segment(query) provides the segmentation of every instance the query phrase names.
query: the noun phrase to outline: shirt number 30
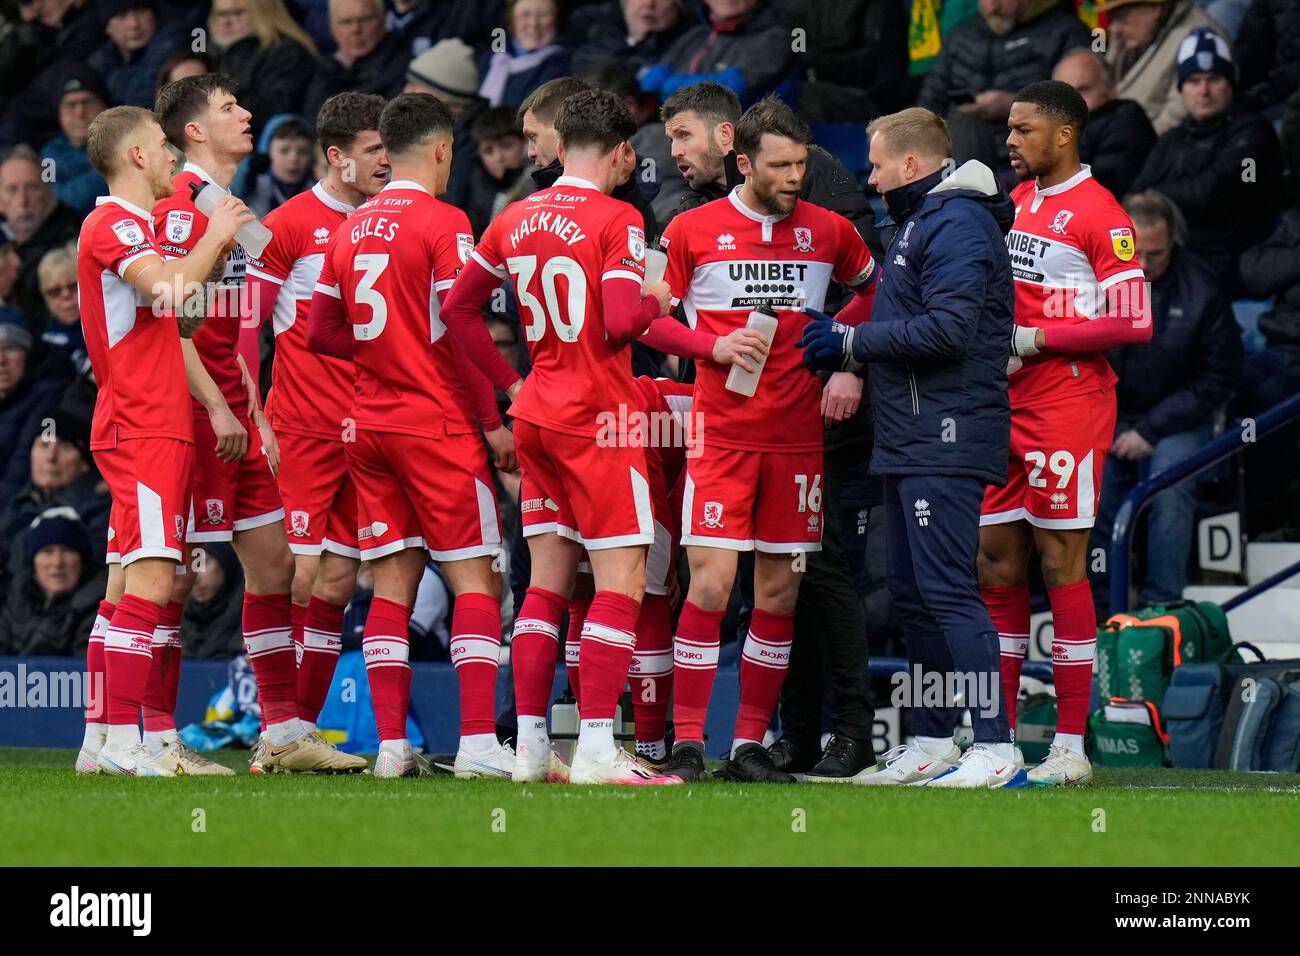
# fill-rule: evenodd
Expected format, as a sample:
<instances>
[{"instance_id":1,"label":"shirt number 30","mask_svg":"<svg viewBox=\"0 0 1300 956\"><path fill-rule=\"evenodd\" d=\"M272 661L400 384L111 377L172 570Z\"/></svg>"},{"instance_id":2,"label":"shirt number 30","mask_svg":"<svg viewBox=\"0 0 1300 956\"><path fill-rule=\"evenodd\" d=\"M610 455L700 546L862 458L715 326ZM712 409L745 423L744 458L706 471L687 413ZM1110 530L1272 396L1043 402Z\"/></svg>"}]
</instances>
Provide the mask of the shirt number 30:
<instances>
[{"instance_id":1,"label":"shirt number 30","mask_svg":"<svg viewBox=\"0 0 1300 956\"><path fill-rule=\"evenodd\" d=\"M507 258L506 263L509 272L516 277L515 287L521 306L527 309L531 317L526 327L526 339L530 342L539 341L545 334L549 322L562 342L576 342L584 324L587 289L587 279L582 267L573 259L561 256L548 259L542 267L540 275L541 291L544 301L539 300L530 289L537 267L537 256L516 256ZM562 309L557 281L562 276L565 280L567 296Z\"/></svg>"}]
</instances>

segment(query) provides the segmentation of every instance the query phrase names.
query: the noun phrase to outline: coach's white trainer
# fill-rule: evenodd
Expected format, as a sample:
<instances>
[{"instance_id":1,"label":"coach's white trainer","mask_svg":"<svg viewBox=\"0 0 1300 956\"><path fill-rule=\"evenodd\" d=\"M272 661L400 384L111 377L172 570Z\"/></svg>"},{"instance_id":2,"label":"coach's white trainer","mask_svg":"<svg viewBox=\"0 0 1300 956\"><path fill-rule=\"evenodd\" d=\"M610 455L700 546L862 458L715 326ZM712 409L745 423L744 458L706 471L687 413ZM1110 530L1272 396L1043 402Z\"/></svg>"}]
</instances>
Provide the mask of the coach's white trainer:
<instances>
[{"instance_id":1,"label":"coach's white trainer","mask_svg":"<svg viewBox=\"0 0 1300 956\"><path fill-rule=\"evenodd\" d=\"M956 767L929 781L926 785L930 787L947 788L990 789L1027 786L1026 774L1018 750L1010 744L996 744L974 743L963 753Z\"/></svg>"},{"instance_id":2,"label":"coach's white trainer","mask_svg":"<svg viewBox=\"0 0 1300 956\"><path fill-rule=\"evenodd\" d=\"M1066 747L1051 745L1047 759L1027 773L1028 784L1036 787L1081 786L1090 784L1092 780L1092 765L1085 755Z\"/></svg>"},{"instance_id":3,"label":"coach's white trainer","mask_svg":"<svg viewBox=\"0 0 1300 956\"><path fill-rule=\"evenodd\" d=\"M879 765L867 768L850 779L851 783L862 785L923 785L954 767L960 759L960 750L952 744L950 750L941 756L931 754L919 746L905 744L894 747L882 755L883 766Z\"/></svg>"},{"instance_id":4,"label":"coach's white trainer","mask_svg":"<svg viewBox=\"0 0 1300 956\"><path fill-rule=\"evenodd\" d=\"M579 745L575 750L572 764L569 769L569 782L573 784L665 785L681 785L683 780L675 776L663 776L648 770L625 750L618 746L601 757L591 760Z\"/></svg>"},{"instance_id":5,"label":"coach's white trainer","mask_svg":"<svg viewBox=\"0 0 1300 956\"><path fill-rule=\"evenodd\" d=\"M163 750L157 757L158 762L178 776L234 776L234 771L204 757L197 751L179 740L166 743Z\"/></svg>"},{"instance_id":6,"label":"coach's white trainer","mask_svg":"<svg viewBox=\"0 0 1300 956\"><path fill-rule=\"evenodd\" d=\"M376 757L373 776L379 778L420 777L432 776L432 771L428 762L408 746L400 755L382 747Z\"/></svg>"},{"instance_id":7,"label":"coach's white trainer","mask_svg":"<svg viewBox=\"0 0 1300 956\"><path fill-rule=\"evenodd\" d=\"M97 762L102 771L108 774L139 777L174 777L175 773L153 757L143 743L136 743L128 747L116 749L107 744L99 751Z\"/></svg>"},{"instance_id":8,"label":"coach's white trainer","mask_svg":"<svg viewBox=\"0 0 1300 956\"><path fill-rule=\"evenodd\" d=\"M484 751L473 751L466 749L463 742L457 752L453 768L455 777L461 779L511 779L516 759L516 755L512 747L498 743L491 749Z\"/></svg>"},{"instance_id":9,"label":"coach's white trainer","mask_svg":"<svg viewBox=\"0 0 1300 956\"><path fill-rule=\"evenodd\" d=\"M536 741L529 741L520 736L516 741L511 779L518 783L564 783L569 781L570 769L553 749L545 737L540 744Z\"/></svg>"}]
</instances>

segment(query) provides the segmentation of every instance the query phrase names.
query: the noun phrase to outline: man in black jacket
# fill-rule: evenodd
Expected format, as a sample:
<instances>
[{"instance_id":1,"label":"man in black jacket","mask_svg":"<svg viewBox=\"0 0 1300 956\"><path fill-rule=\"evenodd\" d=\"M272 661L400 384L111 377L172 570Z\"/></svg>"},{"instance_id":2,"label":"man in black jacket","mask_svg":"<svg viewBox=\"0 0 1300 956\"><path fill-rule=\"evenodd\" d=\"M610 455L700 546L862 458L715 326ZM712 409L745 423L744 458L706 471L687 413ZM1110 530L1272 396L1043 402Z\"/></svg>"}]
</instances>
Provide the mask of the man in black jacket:
<instances>
[{"instance_id":1,"label":"man in black jacket","mask_svg":"<svg viewBox=\"0 0 1300 956\"><path fill-rule=\"evenodd\" d=\"M1090 547L1108 549L1115 512L1124 495L1142 478L1166 469L1201 448L1212 436L1214 422L1231 400L1240 374L1242 355L1241 335L1228 300L1203 262L1193 253L1182 249L1176 213L1168 200L1156 193L1137 193L1123 204L1134 223L1137 249L1150 285L1153 337L1149 343L1110 350L1106 357L1118 376L1116 436L1104 468L1098 517ZM1180 599L1187 580L1187 560L1191 548L1195 507L1195 479L1189 479L1157 495L1152 501L1147 534L1147 577L1139 595L1142 603L1153 604ZM1093 577L1094 594L1103 605L1108 594L1104 574Z\"/></svg>"},{"instance_id":2,"label":"man in black jacket","mask_svg":"<svg viewBox=\"0 0 1300 956\"><path fill-rule=\"evenodd\" d=\"M1080 93L1089 109L1088 119L1079 141L1080 159L1091 167L1093 177L1119 199L1127 194L1134 179L1156 141L1156 133L1141 105L1135 101L1120 99L1104 61L1087 50L1074 50L1062 59L1053 72L1053 79L1068 83Z\"/></svg>"},{"instance_id":3,"label":"man in black jacket","mask_svg":"<svg viewBox=\"0 0 1300 956\"><path fill-rule=\"evenodd\" d=\"M384 0L334 0L329 5L331 33L339 47L335 54L320 63L307 86L300 115L314 119L325 100L336 93L347 90L393 97L401 91L410 59L408 43L402 35L386 30Z\"/></svg>"}]
</instances>

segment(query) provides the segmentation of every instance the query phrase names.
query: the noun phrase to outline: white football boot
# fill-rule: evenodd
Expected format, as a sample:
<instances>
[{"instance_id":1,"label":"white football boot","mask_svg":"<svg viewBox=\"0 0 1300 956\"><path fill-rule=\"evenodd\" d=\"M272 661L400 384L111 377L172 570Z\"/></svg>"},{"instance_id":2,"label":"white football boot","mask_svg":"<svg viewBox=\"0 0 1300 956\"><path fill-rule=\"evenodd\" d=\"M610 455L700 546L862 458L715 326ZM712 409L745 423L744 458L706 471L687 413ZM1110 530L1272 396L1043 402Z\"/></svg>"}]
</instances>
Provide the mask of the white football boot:
<instances>
[{"instance_id":1,"label":"white football boot","mask_svg":"<svg viewBox=\"0 0 1300 956\"><path fill-rule=\"evenodd\" d=\"M960 750L953 744L943 756L934 756L919 746L904 744L893 748L881 756L882 763L865 769L850 779L851 783L862 785L923 785L954 767L960 759Z\"/></svg>"},{"instance_id":2,"label":"white football boot","mask_svg":"<svg viewBox=\"0 0 1300 956\"><path fill-rule=\"evenodd\" d=\"M175 773L153 757L141 741L130 746L118 749L106 744L100 751L97 758L98 765L103 772L114 775L142 777L174 777Z\"/></svg>"},{"instance_id":3,"label":"white football boot","mask_svg":"<svg viewBox=\"0 0 1300 956\"><path fill-rule=\"evenodd\" d=\"M408 746L400 755L382 748L377 754L372 776L379 778L419 777L432 776L432 771L428 762Z\"/></svg>"},{"instance_id":4,"label":"white football boot","mask_svg":"<svg viewBox=\"0 0 1300 956\"><path fill-rule=\"evenodd\" d=\"M1093 774L1091 764L1086 756L1067 747L1051 745L1047 759L1027 773L1029 785L1037 787L1084 786L1091 783Z\"/></svg>"},{"instance_id":5,"label":"white football boot","mask_svg":"<svg viewBox=\"0 0 1300 956\"><path fill-rule=\"evenodd\" d=\"M570 772L568 767L550 745L549 739L543 739L542 746L519 737L516 741L511 779L518 783L564 783L569 781Z\"/></svg>"},{"instance_id":6,"label":"white football boot","mask_svg":"<svg viewBox=\"0 0 1300 956\"><path fill-rule=\"evenodd\" d=\"M929 781L926 785L930 787L970 789L993 789L1007 787L1024 787L1028 785L1025 771L1017 748L1011 747L1012 756L1006 759L994 750L994 746L1011 746L974 743L962 754L956 767Z\"/></svg>"},{"instance_id":7,"label":"white football boot","mask_svg":"<svg viewBox=\"0 0 1300 956\"><path fill-rule=\"evenodd\" d=\"M580 746L575 749L573 762L569 769L568 783L576 784L659 785L681 785L683 780L675 776L660 775L646 769L644 765L621 747L616 747L602 758L590 759Z\"/></svg>"},{"instance_id":8,"label":"white football boot","mask_svg":"<svg viewBox=\"0 0 1300 956\"><path fill-rule=\"evenodd\" d=\"M74 767L76 773L80 775L90 775L99 774L103 772L99 766L97 758L106 741L106 734L99 734L98 747L88 745L84 742L77 756Z\"/></svg>"},{"instance_id":9,"label":"white football boot","mask_svg":"<svg viewBox=\"0 0 1300 956\"><path fill-rule=\"evenodd\" d=\"M511 779L516 760L516 755L512 747L498 743L492 749L481 752L473 752L466 749L462 744L458 750L453 767L453 774L459 779Z\"/></svg>"}]
</instances>

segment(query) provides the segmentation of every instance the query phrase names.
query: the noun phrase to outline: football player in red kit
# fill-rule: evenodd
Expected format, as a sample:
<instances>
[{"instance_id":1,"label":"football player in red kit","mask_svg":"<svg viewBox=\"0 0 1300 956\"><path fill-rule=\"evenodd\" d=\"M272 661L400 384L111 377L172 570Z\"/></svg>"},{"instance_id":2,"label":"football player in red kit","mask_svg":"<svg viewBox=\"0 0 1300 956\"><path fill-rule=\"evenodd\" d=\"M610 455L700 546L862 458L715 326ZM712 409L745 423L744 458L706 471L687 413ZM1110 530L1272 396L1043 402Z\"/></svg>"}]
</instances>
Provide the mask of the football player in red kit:
<instances>
[{"instance_id":1,"label":"football player in red kit","mask_svg":"<svg viewBox=\"0 0 1300 956\"><path fill-rule=\"evenodd\" d=\"M511 407L522 472L522 515L532 561L531 585L516 617L511 655L519 723L513 777L517 782L563 778L566 770L551 750L546 715L555 673L559 633L584 545L591 562L596 587L581 634L580 732L568 778L581 783L679 783L652 774L614 743L613 712L627 680L645 583L646 549L655 540L645 450L619 431L601 433L609 415L640 407L627 345L668 309L664 283L643 286L646 245L641 218L634 208L608 195L632 174L634 123L624 104L609 92L586 90L567 97L554 120L565 174L552 185L505 209L488 228L447 301L447 322L475 363L502 389L513 389L518 377L494 350L477 312L502 280L511 279L521 307L533 369Z\"/></svg>"},{"instance_id":2,"label":"football player in red kit","mask_svg":"<svg viewBox=\"0 0 1300 956\"><path fill-rule=\"evenodd\" d=\"M441 302L474 246L467 215L435 198L446 191L452 160L453 117L443 102L427 94L405 94L391 101L380 115L379 132L391 166L391 181L338 228L329 246L308 317L308 347L355 363L354 440L344 443L356 496L360 559L372 562L375 585L362 643L380 739L374 775L385 777L423 775L428 765L414 754L406 735L410 682L408 631L411 611L428 556L438 561L455 597L450 651L460 684L461 736L454 770L459 777L509 777L515 753L497 742L493 709L501 629L500 612L501 578L494 561L501 553L500 525L492 479L478 429L481 424L501 470L515 470L514 440L500 420L491 383L458 354L443 322Z\"/></svg>"},{"instance_id":3,"label":"football player in red kit","mask_svg":"<svg viewBox=\"0 0 1300 956\"><path fill-rule=\"evenodd\" d=\"M195 233L189 254L166 261L154 235L153 209L157 200L171 195L174 160L154 113L134 107L117 107L101 113L90 125L87 147L90 162L108 183L108 191L83 223L78 242L78 284L87 348L98 386L91 447L114 500L110 522L110 581L87 650L92 697L103 705L87 711L86 736L76 764L77 771L139 776L168 776L209 772L208 763L174 739L151 750L142 742L137 721L154 660L164 655L154 641L163 609L170 599L178 563L182 562L190 473L194 460L193 429L180 335L193 335L198 323L182 315L179 330L175 307L188 290L219 275L237 228L254 218L241 201L229 197Z\"/></svg>"},{"instance_id":4,"label":"football player in red kit","mask_svg":"<svg viewBox=\"0 0 1300 956\"><path fill-rule=\"evenodd\" d=\"M1089 112L1081 96L1064 82L1044 80L1017 93L1008 122L1011 165L1024 180L1011 194L1016 206L1015 224L1007 237L1016 289L1014 342L1008 375L1012 423L1007 485L988 489L982 506L979 565L982 594L999 633L1003 692L1012 726L1029 631L1030 599L1026 578L1030 548L1037 549L1054 619L1053 666L1059 714L1057 732L1046 761L1027 773L1031 784L1043 786L1087 784L1093 774L1084 747L1097 623L1087 572L1087 547L1097 508L1103 466L1113 438L1116 415L1115 375L1102 353L1106 349L1149 341L1152 331L1144 274L1136 255L1132 222L1116 200L1080 162L1077 144Z\"/></svg>"},{"instance_id":5,"label":"football player in red kit","mask_svg":"<svg viewBox=\"0 0 1300 956\"><path fill-rule=\"evenodd\" d=\"M377 126L386 101L377 95L344 91L326 100L316 118L317 139L328 163L328 174L311 188L289 199L265 218L273 237L261 256L248 260L247 289L253 318L241 332L241 348L250 367L257 368L259 331L269 317L276 337L272 387L265 410L280 450L279 490L286 514L285 527L295 566L292 596L292 636L297 659L297 703L299 720L313 731L329 690L340 651L344 610L353 593L359 564L355 489L348 471L345 442L350 435L355 372L350 362L312 352L307 345L307 315L331 235L357 206L383 189L390 171Z\"/></svg>"},{"instance_id":6,"label":"football player in red kit","mask_svg":"<svg viewBox=\"0 0 1300 956\"><path fill-rule=\"evenodd\" d=\"M243 247L235 246L218 289L209 298L207 318L186 353L193 402L195 458L187 542L231 541L244 571L245 589L242 621L245 646L255 675L265 728L264 740L255 753L251 769L287 772L359 772L365 765L328 744L320 735L303 727L297 716L296 662L291 638L290 593L294 569L283 525L284 514L274 476L279 459L274 437L261 414L257 387L238 353L239 332L247 311L243 293L246 259ZM193 189L210 182L228 189L239 161L252 150L251 114L237 104L234 81L217 73L174 80L160 90L154 108L168 137L186 156L185 168L174 177L174 194L155 208L155 226L164 254L175 257L187 254L207 219L196 207ZM164 671L160 696L146 701L145 720L174 730L175 675ZM181 575L168 611L178 626L184 598L193 584L193 575ZM225 452L227 435L246 435L233 450Z\"/></svg>"}]
</instances>

